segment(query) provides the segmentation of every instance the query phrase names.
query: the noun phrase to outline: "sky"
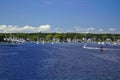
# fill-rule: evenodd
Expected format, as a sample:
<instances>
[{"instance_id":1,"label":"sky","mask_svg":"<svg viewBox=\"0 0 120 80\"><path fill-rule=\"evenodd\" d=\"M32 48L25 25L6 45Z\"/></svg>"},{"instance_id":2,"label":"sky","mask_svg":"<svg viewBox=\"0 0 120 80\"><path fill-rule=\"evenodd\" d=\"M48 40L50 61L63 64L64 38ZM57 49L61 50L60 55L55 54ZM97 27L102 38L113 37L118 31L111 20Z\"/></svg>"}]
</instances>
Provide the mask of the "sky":
<instances>
[{"instance_id":1,"label":"sky","mask_svg":"<svg viewBox=\"0 0 120 80\"><path fill-rule=\"evenodd\" d=\"M28 33L35 32L69 32L88 33L86 32L95 33L120 33L120 0L0 0L0 33L19 32L24 32Z\"/></svg>"}]
</instances>

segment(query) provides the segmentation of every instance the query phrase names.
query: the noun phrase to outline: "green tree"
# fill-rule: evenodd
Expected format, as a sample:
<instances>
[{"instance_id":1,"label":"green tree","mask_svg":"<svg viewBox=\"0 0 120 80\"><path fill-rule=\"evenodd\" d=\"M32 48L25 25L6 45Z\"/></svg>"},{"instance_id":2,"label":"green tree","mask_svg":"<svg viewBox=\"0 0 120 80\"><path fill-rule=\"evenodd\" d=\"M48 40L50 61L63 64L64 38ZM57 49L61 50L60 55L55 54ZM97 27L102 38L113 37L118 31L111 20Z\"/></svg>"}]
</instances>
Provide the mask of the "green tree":
<instances>
[{"instance_id":1,"label":"green tree","mask_svg":"<svg viewBox=\"0 0 120 80\"><path fill-rule=\"evenodd\" d=\"M46 37L45 35L46 39L46 40L50 41L50 40L54 39L53 38L52 34L48 34Z\"/></svg>"},{"instance_id":2,"label":"green tree","mask_svg":"<svg viewBox=\"0 0 120 80\"><path fill-rule=\"evenodd\" d=\"M54 37L55 38L60 40L61 42L63 39L63 38L62 34L56 33Z\"/></svg>"}]
</instances>

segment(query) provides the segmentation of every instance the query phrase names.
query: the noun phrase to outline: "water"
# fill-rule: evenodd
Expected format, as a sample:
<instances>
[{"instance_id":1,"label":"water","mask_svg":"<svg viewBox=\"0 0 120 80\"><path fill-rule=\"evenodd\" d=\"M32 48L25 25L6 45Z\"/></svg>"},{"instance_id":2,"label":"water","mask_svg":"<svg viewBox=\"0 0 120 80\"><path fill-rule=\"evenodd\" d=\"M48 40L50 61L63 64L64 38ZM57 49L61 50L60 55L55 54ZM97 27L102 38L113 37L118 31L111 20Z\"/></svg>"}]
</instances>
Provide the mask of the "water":
<instances>
[{"instance_id":1,"label":"water","mask_svg":"<svg viewBox=\"0 0 120 80\"><path fill-rule=\"evenodd\" d=\"M11 45L0 45L0 80L119 80L120 78L120 51L118 50L105 50L102 52L98 51L100 50L90 49L84 49L83 46L85 44L81 43L61 43L63 44L57 43L53 44L47 43L43 44L27 43L23 43L25 44ZM115 48L120 49L120 46L115 46ZM90 44L90 46L96 46L96 44ZM108 46L106 47L110 47L112 46ZM112 48L114 47L113 45Z\"/></svg>"}]
</instances>

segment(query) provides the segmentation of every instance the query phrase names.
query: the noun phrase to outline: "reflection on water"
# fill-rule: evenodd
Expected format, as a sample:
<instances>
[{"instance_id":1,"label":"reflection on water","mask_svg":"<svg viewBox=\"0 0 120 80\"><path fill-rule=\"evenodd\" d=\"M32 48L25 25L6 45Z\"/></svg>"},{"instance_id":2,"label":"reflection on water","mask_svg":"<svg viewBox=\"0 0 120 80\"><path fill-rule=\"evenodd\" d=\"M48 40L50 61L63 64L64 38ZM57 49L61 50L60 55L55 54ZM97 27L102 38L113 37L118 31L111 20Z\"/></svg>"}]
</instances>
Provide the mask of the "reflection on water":
<instances>
[{"instance_id":1,"label":"reflection on water","mask_svg":"<svg viewBox=\"0 0 120 80\"><path fill-rule=\"evenodd\" d=\"M54 44L49 43L41 44L43 43L38 44L32 43L25 43L23 44L15 45L15 44L11 46L12 45L0 45L0 80L119 80L120 78L119 73L120 75L120 55L119 50L103 50L103 52L98 51L100 50L91 49L87 49L83 48L84 43L61 43L63 44L58 43L54 43ZM120 49L120 46L116 46L104 45L103 47L108 48L106 47L117 49L115 48ZM98 47L98 45L96 44L88 44L89 47Z\"/></svg>"}]
</instances>

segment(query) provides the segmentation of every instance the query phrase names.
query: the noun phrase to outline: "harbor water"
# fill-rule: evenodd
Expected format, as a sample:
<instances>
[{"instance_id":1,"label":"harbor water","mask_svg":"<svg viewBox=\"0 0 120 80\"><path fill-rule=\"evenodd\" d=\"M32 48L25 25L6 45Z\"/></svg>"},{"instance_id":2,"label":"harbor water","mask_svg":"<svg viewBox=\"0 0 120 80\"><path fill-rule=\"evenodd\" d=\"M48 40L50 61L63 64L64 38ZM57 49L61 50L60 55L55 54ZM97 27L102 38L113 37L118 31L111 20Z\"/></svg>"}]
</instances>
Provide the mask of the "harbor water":
<instances>
[{"instance_id":1,"label":"harbor water","mask_svg":"<svg viewBox=\"0 0 120 80\"><path fill-rule=\"evenodd\" d=\"M119 45L113 46L105 46L105 47L109 48L108 47L111 49L104 50L104 46L103 47L103 51L101 52L100 53L99 49L89 49L83 48L84 44L82 43L53 43L55 44L47 43L44 44L40 43L39 44L33 43L13 44L6 44L2 43L1 45L0 43L0 80L120 80L120 47ZM89 44L89 46L97 47L97 45L95 44Z\"/></svg>"}]
</instances>

